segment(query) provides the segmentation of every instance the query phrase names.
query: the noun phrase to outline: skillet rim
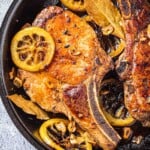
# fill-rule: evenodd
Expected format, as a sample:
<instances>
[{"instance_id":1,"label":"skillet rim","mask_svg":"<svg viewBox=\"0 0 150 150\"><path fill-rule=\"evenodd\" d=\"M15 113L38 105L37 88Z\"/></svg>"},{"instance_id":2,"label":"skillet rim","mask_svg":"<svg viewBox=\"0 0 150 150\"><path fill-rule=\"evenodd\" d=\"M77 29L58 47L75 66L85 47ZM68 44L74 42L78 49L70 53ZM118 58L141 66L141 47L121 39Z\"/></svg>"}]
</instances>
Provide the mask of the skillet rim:
<instances>
[{"instance_id":1,"label":"skillet rim","mask_svg":"<svg viewBox=\"0 0 150 150\"><path fill-rule=\"evenodd\" d=\"M39 150L43 150L50 149L51 150L51 148L49 148L44 144L37 140L33 135L29 129L23 122L17 113L14 106L6 97L7 93L8 95L8 90L6 86L6 84L4 78L4 50L5 52L4 44L6 39L7 31L12 20L13 16L17 11L23 2L25 0L13 0L7 11L0 27L0 94L2 102L4 106L9 117L15 126L19 131L22 136L31 144L36 148L41 149Z\"/></svg>"}]
</instances>

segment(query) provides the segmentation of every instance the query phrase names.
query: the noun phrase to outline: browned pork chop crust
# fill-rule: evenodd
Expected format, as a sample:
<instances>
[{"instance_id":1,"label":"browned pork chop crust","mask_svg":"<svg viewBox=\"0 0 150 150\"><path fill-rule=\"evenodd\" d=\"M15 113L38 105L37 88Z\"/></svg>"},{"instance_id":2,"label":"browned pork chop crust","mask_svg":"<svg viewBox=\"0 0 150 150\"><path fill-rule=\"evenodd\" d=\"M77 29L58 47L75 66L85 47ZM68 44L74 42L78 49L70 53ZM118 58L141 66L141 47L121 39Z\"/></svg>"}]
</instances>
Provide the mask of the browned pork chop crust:
<instances>
[{"instance_id":1,"label":"browned pork chop crust","mask_svg":"<svg viewBox=\"0 0 150 150\"><path fill-rule=\"evenodd\" d=\"M126 48L123 54L120 56L119 61L117 65L117 70L121 78L125 81L124 85L125 89L125 103L127 108L133 117L142 122L144 126L150 126L150 27L148 30L148 25L150 26L150 2L149 4L146 0L140 1L142 0L130 0L132 1L124 0L126 1L120 0L120 6L122 13L124 17L124 21L126 40Z\"/></svg>"},{"instance_id":2,"label":"browned pork chop crust","mask_svg":"<svg viewBox=\"0 0 150 150\"><path fill-rule=\"evenodd\" d=\"M93 60L95 59L96 53L100 47L95 34L94 32L89 25L86 24L84 20L78 17L69 11L65 11L62 13L60 13L62 9L57 7L47 8L40 13L32 24L38 26L43 27L52 35L55 41L56 45L56 49L54 58L51 64L47 69L47 73L51 76L63 82L71 84L78 84L84 81L89 75L92 71L93 67ZM47 17L48 16L54 16L46 22L44 18L41 19L41 16L45 14L46 13L46 19ZM101 52L103 54L101 59L105 58L108 59L105 53ZM54 15L47 15L48 11L51 14L52 11ZM43 20L43 23L41 23L41 20ZM106 66L109 62L107 64L107 59L106 62ZM56 13L53 12L56 11Z\"/></svg>"},{"instance_id":3,"label":"browned pork chop crust","mask_svg":"<svg viewBox=\"0 0 150 150\"><path fill-rule=\"evenodd\" d=\"M32 101L36 102L40 106L44 109L56 113L62 113L66 115L69 119L72 118L77 122L79 126L85 130L98 145L105 149L114 149L118 143L120 139L119 135L116 132L110 125L107 121L102 112L101 113L100 117L94 115L93 110L89 104L92 99L94 104L97 108L95 98L98 94L97 89L101 80L102 80L104 76L113 66L111 60L111 58L107 56L103 49L101 48L95 33L91 27L83 20L79 17L69 11L64 11L60 8L55 6L51 6L41 11L41 12L36 18L33 23L34 26L38 26L43 28L49 32L53 37L56 44L56 48L54 57L52 63L48 66L43 71L35 73L28 72L23 70L18 70L18 77L25 82L24 83L23 86ZM91 83L97 86L93 87ZM97 93L94 95L91 93ZM103 123L100 125L98 124Z\"/></svg>"}]
</instances>

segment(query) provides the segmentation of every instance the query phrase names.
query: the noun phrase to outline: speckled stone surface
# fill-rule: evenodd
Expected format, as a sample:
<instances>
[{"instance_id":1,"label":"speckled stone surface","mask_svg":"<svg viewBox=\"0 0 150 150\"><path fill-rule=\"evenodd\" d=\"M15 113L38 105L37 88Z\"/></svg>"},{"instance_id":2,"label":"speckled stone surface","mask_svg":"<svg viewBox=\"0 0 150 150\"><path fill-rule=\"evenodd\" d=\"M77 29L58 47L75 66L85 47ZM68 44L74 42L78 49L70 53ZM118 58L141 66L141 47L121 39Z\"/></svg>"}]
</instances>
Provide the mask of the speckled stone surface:
<instances>
[{"instance_id":1,"label":"speckled stone surface","mask_svg":"<svg viewBox=\"0 0 150 150\"><path fill-rule=\"evenodd\" d=\"M0 99L0 150L36 150L21 134L12 122L7 113L2 103L1 98ZM0 0L0 27L1 25L1 24L6 12L10 5L13 0Z\"/></svg>"}]
</instances>

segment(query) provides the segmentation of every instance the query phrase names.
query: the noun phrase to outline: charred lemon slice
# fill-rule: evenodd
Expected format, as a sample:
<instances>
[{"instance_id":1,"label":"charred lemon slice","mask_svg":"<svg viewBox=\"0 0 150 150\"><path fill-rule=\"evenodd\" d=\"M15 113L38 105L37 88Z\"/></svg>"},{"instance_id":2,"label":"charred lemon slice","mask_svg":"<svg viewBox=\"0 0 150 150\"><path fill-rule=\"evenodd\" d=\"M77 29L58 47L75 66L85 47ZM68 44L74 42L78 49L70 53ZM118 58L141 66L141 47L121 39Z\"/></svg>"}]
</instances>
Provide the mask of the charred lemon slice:
<instances>
[{"instance_id":1,"label":"charred lemon slice","mask_svg":"<svg viewBox=\"0 0 150 150\"><path fill-rule=\"evenodd\" d=\"M112 79L107 79L102 82L100 90L100 98L99 102L104 114L111 125L116 126L128 126L132 125L135 121L131 116L125 107L124 102L123 87L121 83L121 82L116 79L110 78Z\"/></svg>"},{"instance_id":2,"label":"charred lemon slice","mask_svg":"<svg viewBox=\"0 0 150 150\"><path fill-rule=\"evenodd\" d=\"M108 54L112 57L115 57L121 54L125 47L125 43L122 39L118 45L117 45L116 49L112 49L110 53Z\"/></svg>"},{"instance_id":3,"label":"charred lemon slice","mask_svg":"<svg viewBox=\"0 0 150 150\"><path fill-rule=\"evenodd\" d=\"M61 1L65 6L74 11L77 11L81 12L85 11L85 5L84 0L61 0Z\"/></svg>"},{"instance_id":4,"label":"charred lemon slice","mask_svg":"<svg viewBox=\"0 0 150 150\"><path fill-rule=\"evenodd\" d=\"M48 145L56 150L76 149L79 149L92 150L92 144L90 143L89 136L88 134L80 129L77 128L74 121L70 121L65 119L58 118L55 118L48 120L44 122L41 126L39 130L39 133L42 140Z\"/></svg>"},{"instance_id":5,"label":"charred lemon slice","mask_svg":"<svg viewBox=\"0 0 150 150\"><path fill-rule=\"evenodd\" d=\"M50 34L43 29L38 27L30 27L23 29L16 33L16 34L13 38L11 44L11 53L12 59L16 66L17 66L22 69L33 72L38 71L45 68L51 61L53 57L55 49L55 44L53 39Z\"/></svg>"}]
</instances>

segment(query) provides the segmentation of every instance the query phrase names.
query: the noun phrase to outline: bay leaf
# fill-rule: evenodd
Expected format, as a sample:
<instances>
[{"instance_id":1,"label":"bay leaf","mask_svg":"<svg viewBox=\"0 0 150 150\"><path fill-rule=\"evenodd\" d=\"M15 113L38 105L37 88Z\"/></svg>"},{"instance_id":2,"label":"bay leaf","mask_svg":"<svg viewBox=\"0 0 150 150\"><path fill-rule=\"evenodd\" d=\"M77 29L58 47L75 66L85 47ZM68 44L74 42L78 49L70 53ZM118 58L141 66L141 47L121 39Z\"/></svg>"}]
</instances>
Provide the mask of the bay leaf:
<instances>
[{"instance_id":1,"label":"bay leaf","mask_svg":"<svg viewBox=\"0 0 150 150\"><path fill-rule=\"evenodd\" d=\"M92 16L93 19L99 26L104 27L111 25L114 29L113 34L122 39L124 39L124 34L123 29L120 23L121 23L122 19L121 15L119 11L114 5L111 0L85 0L85 4L87 13L91 16Z\"/></svg>"}]
</instances>

